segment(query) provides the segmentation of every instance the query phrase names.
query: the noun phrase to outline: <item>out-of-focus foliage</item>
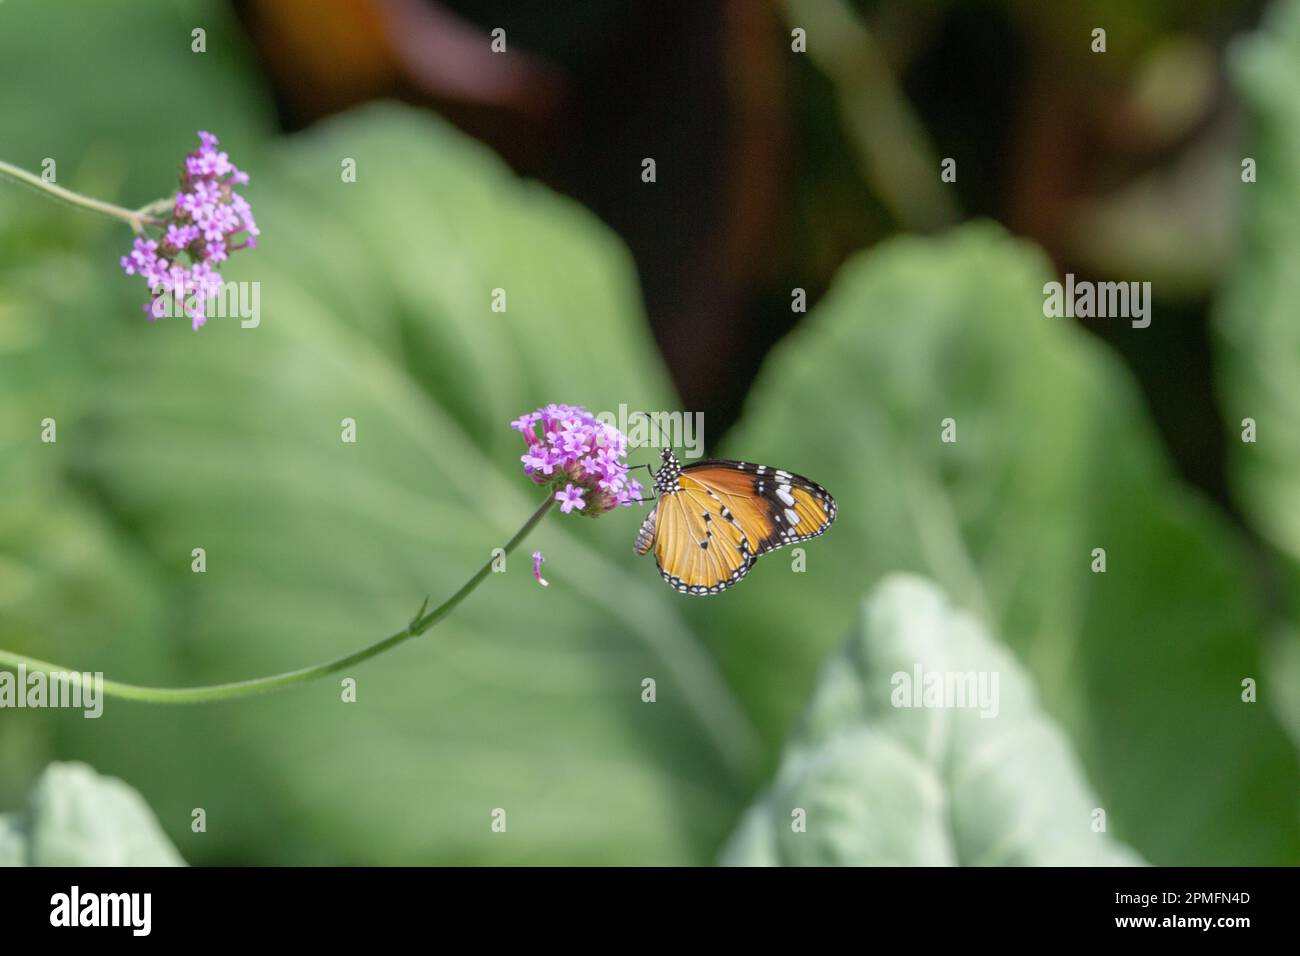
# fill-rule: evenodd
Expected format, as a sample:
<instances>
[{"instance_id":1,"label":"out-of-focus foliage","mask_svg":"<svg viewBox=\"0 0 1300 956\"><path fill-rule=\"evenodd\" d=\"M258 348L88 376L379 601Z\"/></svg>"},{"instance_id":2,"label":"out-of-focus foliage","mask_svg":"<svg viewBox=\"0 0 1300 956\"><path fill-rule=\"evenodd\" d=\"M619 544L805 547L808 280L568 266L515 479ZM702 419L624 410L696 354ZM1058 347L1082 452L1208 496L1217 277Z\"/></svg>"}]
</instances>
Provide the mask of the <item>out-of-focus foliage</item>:
<instances>
[{"instance_id":1,"label":"out-of-focus foliage","mask_svg":"<svg viewBox=\"0 0 1300 956\"><path fill-rule=\"evenodd\" d=\"M261 284L261 327L247 330L220 318L195 335L184 322L147 323L136 287L115 265L129 232L93 221L81 235L5 259L4 450L5 514L0 547L23 586L8 593L0 623L4 645L134 682L182 685L276 672L342 653L401 628L425 595L449 595L534 509L539 496L521 473L511 417L551 400L583 401L595 410L672 406L643 321L630 262L610 234L582 209L512 177L487 151L427 116L381 107L257 154L231 154L254 175L248 192L263 230L262 244L226 277ZM27 713L0 732L0 747L23 756L5 779L29 779L44 756L79 756L138 785L193 862L705 861L731 824L753 741L744 719L678 612L678 598L629 552L640 510L623 510L594 523L552 516L529 542L546 553L550 589L538 588L522 553L431 634L358 670L358 703L342 704L337 681L232 705L171 710L108 701L101 720ZM177 110L130 103L117 111L120 139L176 163L198 126L222 126ZM7 248L36 225L87 217L5 187ZM137 45L165 44L166 22L127 41L108 29L97 41L123 58ZM44 99L51 124L74 90L55 84ZM208 810L207 834L187 831L192 807ZM58 420L58 444L38 441L44 416ZM173 169L159 174L140 202L172 186ZM357 444L339 441L342 418L357 420ZM206 548L207 573L191 573L192 548ZM643 678L657 679L657 703L641 702ZM506 289L508 312L491 312L492 289ZM491 832L494 808L507 810L508 833ZM343 158L357 160L357 183L340 179ZM9 745L30 731L38 746Z\"/></svg>"},{"instance_id":2,"label":"out-of-focus foliage","mask_svg":"<svg viewBox=\"0 0 1300 956\"><path fill-rule=\"evenodd\" d=\"M162 660L156 638L166 609L147 577L149 559L135 546L132 534L73 481L64 452L83 443L95 411L98 382L91 367L108 325L139 327L143 300L116 269L117 257L130 247L130 233L119 223L57 205L7 181L0 183L0 640L6 646L60 659L85 646L116 643L116 653L140 662ZM213 129L240 160L256 168L255 146L271 129L268 111L250 74L236 63L244 44L229 16L217 4L186 0L152 8L129 0L18 2L4 4L0 34L0 84L15 93L0 100L4 160L38 171L47 157L60 185L133 208L168 194L176 185L182 155L196 144L196 129ZM0 723L0 807L17 801L50 754L56 721L31 713L10 712ZM45 418L55 419L60 444L31 447ZM210 52L191 53L191 30L202 24Z\"/></svg>"},{"instance_id":3,"label":"out-of-focus foliage","mask_svg":"<svg viewBox=\"0 0 1300 956\"><path fill-rule=\"evenodd\" d=\"M250 190L267 241L227 278L261 282L262 325L252 330L218 318L196 336L182 322L149 327L142 317L91 324L75 304L52 318L33 346L9 358L58 373L75 337L94 341L83 390L54 450L28 437L25 454L57 459L126 536L142 567L134 586L160 613L119 632L104 622L65 636L64 656L121 678L182 685L274 672L344 652L400 628L425 593L448 595L522 522L538 499L517 465L522 444L508 420L552 398L580 398L598 409L665 406L667 393L642 328L626 260L604 231L580 210L513 179L480 148L427 118L382 109L323 128L266 157ZM462 860L699 860L729 822L731 781L748 759L747 727L656 574L628 574L637 511L620 511L596 524L552 516L531 541L548 556L549 591L537 587L521 554L430 636L364 666L356 704L343 704L335 681L255 701L169 712L109 702L102 720L70 722L63 745L136 782L171 825L182 808L202 803L216 824L186 852L195 861L250 854L255 832L276 829L279 855L378 863ZM647 675L660 684L652 713L639 697ZM342 156L357 159L358 183L339 182ZM490 831L493 809L507 810L509 837ZM191 548L206 548L207 573L191 574ZM102 290L116 280L108 264L86 289ZM496 286L509 294L504 315L489 310ZM344 418L356 420L356 445L339 440ZM153 739L166 759L138 744Z\"/></svg>"},{"instance_id":4,"label":"out-of-focus foliage","mask_svg":"<svg viewBox=\"0 0 1300 956\"><path fill-rule=\"evenodd\" d=\"M56 159L58 182L75 190L137 206L161 196L176 183L182 155L196 145L195 130L211 128L236 158L273 129L272 111L254 74L247 69L249 47L224 4L194 0L174 0L162 5L148 5L129 0L6 0L0 38L0 77L13 94L3 99L4 160L39 171L44 158ZM37 216L43 225L62 234L116 231L122 227L65 212L63 217ZM192 30L205 30L206 53L192 52ZM0 215L12 214L8 184Z\"/></svg>"},{"instance_id":5,"label":"out-of-focus foliage","mask_svg":"<svg viewBox=\"0 0 1300 956\"><path fill-rule=\"evenodd\" d=\"M1254 530L1275 549L1285 568L1270 583L1280 591L1273 609L1277 623L1268 648L1271 681L1263 686L1262 696L1279 714L1300 747L1300 560L1300 319L1296 316L1300 295L1300 72L1300 2L1274 5L1261 30L1243 41L1233 50L1234 81L1251 121L1251 139L1243 151L1256 165L1256 182L1237 184L1245 195L1236 264L1226 290L1216 304L1220 391L1226 422L1230 464L1237 500ZM1245 441L1248 427L1255 440Z\"/></svg>"},{"instance_id":6,"label":"out-of-focus foliage","mask_svg":"<svg viewBox=\"0 0 1300 956\"><path fill-rule=\"evenodd\" d=\"M100 776L82 763L61 763L49 765L34 787L23 812L0 815L0 866L176 866L184 864L147 805L136 791L118 779Z\"/></svg>"},{"instance_id":7,"label":"out-of-focus foliage","mask_svg":"<svg viewBox=\"0 0 1300 956\"><path fill-rule=\"evenodd\" d=\"M1155 863L1293 862L1300 853L1293 753L1268 708L1242 704L1240 681L1261 672L1256 650L1262 635L1240 542L1217 513L1173 479L1128 375L1103 347L1066 322L1042 316L1042 286L1050 276L1040 254L991 226L977 224L938 240L897 240L847 265L829 296L767 363L727 452L813 475L840 499L837 526L806 548L807 572L792 574L789 551L761 559L741 599L699 610L699 618L769 740L779 737L811 686L814 671L853 619L861 584L896 569L923 572L1004 637L1034 676L1046 709L1069 731L1117 833ZM1215 786L1189 785L1188 761L1215 768ZM1106 573L1092 573L1096 548L1106 549ZM946 419L954 421L956 442L941 441Z\"/></svg>"},{"instance_id":8,"label":"out-of-focus foliage","mask_svg":"<svg viewBox=\"0 0 1300 956\"><path fill-rule=\"evenodd\" d=\"M1235 271L1217 307L1222 396L1239 499L1257 531L1294 560L1300 560L1300 319L1296 310L1300 299L1300 92L1300 4L1290 3L1273 8L1265 28L1240 44L1233 59L1237 86L1252 119L1251 138L1243 153L1257 164L1257 182L1240 184L1240 168L1224 170L1244 193L1243 220ZM1242 419L1255 420L1258 440L1253 443L1242 442Z\"/></svg>"},{"instance_id":9,"label":"out-of-focus foliage","mask_svg":"<svg viewBox=\"0 0 1300 956\"><path fill-rule=\"evenodd\" d=\"M952 608L944 594L924 579L900 576L884 579L863 602L851 638L820 670L813 696L783 752L774 784L748 812L724 853L722 862L735 865L1126 865L1140 861L1104 832L1103 819L1064 735L1041 711L1027 675L1008 651L989 637L975 617ZM894 679L898 673L914 681L918 667L923 676L972 675L961 707L914 707L911 684ZM982 710L971 691L977 685L987 690L994 705ZM806 814L797 831L791 818L796 809Z\"/></svg>"}]
</instances>

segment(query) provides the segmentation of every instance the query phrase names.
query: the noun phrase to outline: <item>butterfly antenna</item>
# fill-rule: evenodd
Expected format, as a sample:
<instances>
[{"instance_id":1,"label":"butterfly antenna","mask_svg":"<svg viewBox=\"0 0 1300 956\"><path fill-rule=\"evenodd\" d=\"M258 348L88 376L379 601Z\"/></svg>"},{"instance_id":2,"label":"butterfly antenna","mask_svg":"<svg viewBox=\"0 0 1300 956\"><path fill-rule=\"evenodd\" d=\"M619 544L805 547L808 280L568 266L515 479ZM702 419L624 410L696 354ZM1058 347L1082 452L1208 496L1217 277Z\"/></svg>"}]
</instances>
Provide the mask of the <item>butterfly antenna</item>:
<instances>
[{"instance_id":1,"label":"butterfly antenna","mask_svg":"<svg viewBox=\"0 0 1300 956\"><path fill-rule=\"evenodd\" d=\"M650 419L655 428L661 448L663 444L663 432L658 423L651 414Z\"/></svg>"},{"instance_id":2,"label":"butterfly antenna","mask_svg":"<svg viewBox=\"0 0 1300 956\"><path fill-rule=\"evenodd\" d=\"M662 431L659 426L653 415L641 410L640 414L646 418L654 427L656 431L656 436L662 444ZM655 474L655 470L648 464L633 466L635 468L645 468L652 479Z\"/></svg>"}]
</instances>

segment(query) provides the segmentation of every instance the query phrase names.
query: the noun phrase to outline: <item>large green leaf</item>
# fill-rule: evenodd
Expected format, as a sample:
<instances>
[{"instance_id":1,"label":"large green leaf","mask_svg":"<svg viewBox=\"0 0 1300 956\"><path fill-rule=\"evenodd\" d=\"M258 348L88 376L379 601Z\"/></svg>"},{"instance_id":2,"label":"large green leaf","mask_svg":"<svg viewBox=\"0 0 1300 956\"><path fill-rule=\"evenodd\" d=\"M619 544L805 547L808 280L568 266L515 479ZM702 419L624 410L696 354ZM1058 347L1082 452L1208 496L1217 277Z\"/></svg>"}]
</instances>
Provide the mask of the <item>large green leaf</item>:
<instances>
[{"instance_id":1,"label":"large green leaf","mask_svg":"<svg viewBox=\"0 0 1300 956\"><path fill-rule=\"evenodd\" d=\"M884 579L863 602L853 636L821 669L812 698L784 750L774 784L750 810L724 853L723 863L741 865L1124 865L1140 861L1106 834L1104 810L1088 788L1065 736L1039 709L1030 681L1011 654L988 636L975 617L955 610L941 591L923 579L901 576ZM954 690L947 699L938 694L944 683Z\"/></svg>"},{"instance_id":2,"label":"large green leaf","mask_svg":"<svg viewBox=\"0 0 1300 956\"><path fill-rule=\"evenodd\" d=\"M162 604L152 620L141 610L129 627L84 627L59 650L70 664L142 683L190 684L273 672L333 656L401 628L425 595L447 596L518 527L541 499L518 465L522 444L507 422L546 401L582 401L594 410L671 407L670 393L645 329L630 261L609 232L582 210L512 176L495 157L434 119L402 108L378 108L333 122L268 153L248 189L264 234L260 248L235 258L226 277L261 283L261 326L215 319L197 335L183 322L148 323L139 315L139 288L113 275L113 263L9 361L45 364L56 377L73 360L87 377L56 447L38 445L34 428L8 438L28 456L52 455L143 565L141 607ZM697 640L678 616L679 599L629 549L640 511L622 510L595 521L552 515L528 543L545 551L550 589L537 587L526 554L519 554L431 634L357 670L358 702L342 703L338 680L242 703L167 711L109 701L100 721L60 721L61 752L87 755L138 785L172 828L184 824L195 806L208 811L208 833L176 835L191 860L407 862L687 861L707 859L730 823L753 752L752 731ZM657 703L641 702L643 678L657 679ZM342 419L356 419L357 443L341 442ZM191 573L191 550L206 549L206 573ZM507 290L507 312L490 310L494 287ZM342 159L356 159L357 183L342 182ZM491 830L493 809L507 810L507 833Z\"/></svg>"},{"instance_id":3,"label":"large green leaf","mask_svg":"<svg viewBox=\"0 0 1300 956\"><path fill-rule=\"evenodd\" d=\"M119 780L101 776L83 763L50 764L35 785L24 812L0 815L0 866L176 866L184 864L145 802L136 791Z\"/></svg>"},{"instance_id":4,"label":"large green leaf","mask_svg":"<svg viewBox=\"0 0 1300 956\"><path fill-rule=\"evenodd\" d=\"M1294 756L1269 710L1241 701L1241 681L1261 674L1257 650L1263 628L1251 600L1242 547L1219 514L1173 479L1131 380L1102 348L1066 321L1044 318L1042 287L1049 276L1043 256L989 225L974 225L943 238L897 240L848 264L825 301L769 361L727 449L729 455L797 470L821 481L840 499L839 519L828 536L808 543L803 574L794 551L765 557L735 593L697 613L769 741L778 739L811 686L814 669L852 619L862 583L892 570L913 570L932 578L1004 638L1029 668L1050 712L1070 733L1118 833L1157 863L1254 863L1300 859ZM1107 572L1092 573L1094 548L1106 548ZM942 422L955 419L957 442L941 442Z\"/></svg>"}]
</instances>

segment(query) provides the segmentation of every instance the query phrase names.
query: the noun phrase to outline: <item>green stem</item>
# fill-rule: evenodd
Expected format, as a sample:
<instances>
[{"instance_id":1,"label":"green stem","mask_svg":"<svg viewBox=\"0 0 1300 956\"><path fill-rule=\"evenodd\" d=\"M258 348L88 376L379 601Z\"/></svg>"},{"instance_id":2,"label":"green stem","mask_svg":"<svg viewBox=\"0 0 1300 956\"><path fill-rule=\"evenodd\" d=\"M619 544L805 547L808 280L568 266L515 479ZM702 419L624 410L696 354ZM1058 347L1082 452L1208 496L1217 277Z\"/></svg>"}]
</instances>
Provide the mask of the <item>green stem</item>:
<instances>
[{"instance_id":1,"label":"green stem","mask_svg":"<svg viewBox=\"0 0 1300 956\"><path fill-rule=\"evenodd\" d=\"M495 558L490 558L461 588L439 606L426 613L427 601L405 629L348 655L316 665L275 675L230 683L184 688L149 687L104 680L102 686L103 695L144 702L177 704L202 703L251 696L321 678L355 666L427 631L463 601L491 572ZM31 671L68 673L71 685L81 683L80 672L58 665L0 649L0 668L15 670L20 665ZM556 499L551 494L503 548L508 555L520 544L554 505Z\"/></svg>"},{"instance_id":2,"label":"green stem","mask_svg":"<svg viewBox=\"0 0 1300 956\"><path fill-rule=\"evenodd\" d=\"M132 210L82 195L47 181L28 171L0 160L0 175L33 188L57 200L126 222L137 233L142 233L145 225L161 226L163 222L150 214L160 210L160 206L166 200L159 200L139 210Z\"/></svg>"}]
</instances>

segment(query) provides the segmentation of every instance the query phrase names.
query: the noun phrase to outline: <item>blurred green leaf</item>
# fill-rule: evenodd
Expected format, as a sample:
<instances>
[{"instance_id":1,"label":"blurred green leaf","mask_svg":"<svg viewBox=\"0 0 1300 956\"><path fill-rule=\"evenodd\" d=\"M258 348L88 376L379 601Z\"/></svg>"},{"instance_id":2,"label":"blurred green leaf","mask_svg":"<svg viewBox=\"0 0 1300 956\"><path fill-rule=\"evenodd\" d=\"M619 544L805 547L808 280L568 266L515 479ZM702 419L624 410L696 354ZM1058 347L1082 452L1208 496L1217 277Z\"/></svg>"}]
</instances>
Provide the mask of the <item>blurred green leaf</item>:
<instances>
[{"instance_id":1,"label":"blurred green leaf","mask_svg":"<svg viewBox=\"0 0 1300 956\"><path fill-rule=\"evenodd\" d=\"M268 113L226 4L178 2L147 14L130 0L5 4L0 76L42 95L0 104L8 159L33 168L52 156L62 184L133 206L169 191L196 129L212 129L254 179L248 191L264 230L261 249L236 257L226 277L261 282L263 326L251 330L216 321L202 332L142 320L143 287L115 264L131 238L123 227L0 185L0 638L6 646L140 682L178 685L270 672L347 651L402 626L424 597L454 590L533 509L537 495L518 470L519 440L505 425L522 410L566 398L599 409L673 405L643 321L631 264L615 239L587 213L511 176L494 156L440 124L396 109L345 120L260 156ZM620 511L596 523L550 518L528 544L545 549L550 590L535 587L524 552L431 635L359 671L359 703L344 706L334 683L225 707L167 711L111 702L99 722L49 712L0 725L5 788L33 775L47 746L131 778L173 822L204 805L212 822L207 835L173 832L198 862L627 860L707 860L729 824L754 743L744 718L653 574L627 572L637 513ZM52 19L76 17L57 62L44 53ZM341 418L357 418L359 443L339 442ZM58 444L38 443L43 418L58 420ZM208 573L190 573L191 548L207 548ZM488 830L493 808L509 810L507 835ZM657 678L658 704L641 704L641 680ZM509 312L489 311L491 289L507 289ZM193 27L207 29L208 54L190 52ZM358 183L341 182L342 159L357 160Z\"/></svg>"},{"instance_id":2,"label":"blurred green leaf","mask_svg":"<svg viewBox=\"0 0 1300 956\"><path fill-rule=\"evenodd\" d=\"M6 180L0 183L0 643L59 661L84 649L88 635L130 635L114 645L125 667L163 659L169 611L149 557L137 540L74 481L66 444L83 442L96 407L96 354L104 324L140 325L141 283L120 274L116 258L130 246L130 233L119 223L62 205ZM132 207L168 194L176 186L181 156L197 143L196 130L210 128L242 163L256 169L255 144L272 129L271 110L246 62L250 51L228 4L209 0L176 0L148 6L131 0L6 0L0 12L0 87L13 93L0 99L3 158L37 172L48 158L60 185ZM0 724L0 803L17 799L47 761L55 719L10 716ZM32 446L47 417L56 420L60 444ZM191 30L206 29L207 53L191 52Z\"/></svg>"},{"instance_id":3,"label":"blurred green leaf","mask_svg":"<svg viewBox=\"0 0 1300 956\"><path fill-rule=\"evenodd\" d=\"M723 855L724 864L741 865L1125 865L1141 862L1130 850L1094 829L1099 807L1062 732L1040 712L1030 681L1011 655L987 636L978 620L953 608L940 590L924 579L900 575L884 579L864 601L851 639L820 670L813 696L783 752L775 782L746 815ZM921 675L967 675L983 689L959 707L912 707L910 688L918 668ZM796 832L791 814L803 810L803 828Z\"/></svg>"},{"instance_id":4,"label":"blurred green leaf","mask_svg":"<svg viewBox=\"0 0 1300 956\"><path fill-rule=\"evenodd\" d=\"M10 814L0 815L0 867L13 867L25 865L26 857L25 841L17 816Z\"/></svg>"},{"instance_id":5,"label":"blurred green leaf","mask_svg":"<svg viewBox=\"0 0 1300 956\"><path fill-rule=\"evenodd\" d=\"M195 131L207 128L222 138L223 147L247 160L251 143L271 130L273 113L255 74L246 67L252 52L229 4L210 0L172 0L159 4L142 4L133 0L5 0L0 35L0 87L13 92L2 101L4 160L40 172L43 159L55 159L59 184L134 208L167 194L175 185L183 153L197 146ZM206 30L206 53L192 51L192 30ZM6 182L0 211L22 192ZM49 204L32 194L32 203Z\"/></svg>"},{"instance_id":6,"label":"blurred green leaf","mask_svg":"<svg viewBox=\"0 0 1300 956\"><path fill-rule=\"evenodd\" d=\"M179 866L185 864L158 825L157 819L139 794L120 780L98 775L92 768L80 763L58 763L48 766L32 790L25 812L0 816L0 866Z\"/></svg>"},{"instance_id":7,"label":"blurred green leaf","mask_svg":"<svg viewBox=\"0 0 1300 956\"><path fill-rule=\"evenodd\" d=\"M1230 58L1234 80L1251 123L1250 143L1244 150L1255 165L1256 182L1243 183L1239 169L1232 170L1231 182L1243 195L1238 250L1229 282L1216 303L1217 358L1220 398L1226 420L1229 472L1237 501L1253 530L1277 552L1264 558L1282 557L1280 573L1272 568L1264 580L1275 622L1266 656L1267 671L1259 689L1260 699L1274 709L1300 749L1300 641L1295 594L1300 592L1300 329L1294 313L1300 290L1295 264L1300 253L1300 105L1295 94L1300 87L1300 2L1274 4L1259 31L1236 43Z\"/></svg>"},{"instance_id":8,"label":"blurred green leaf","mask_svg":"<svg viewBox=\"0 0 1300 956\"><path fill-rule=\"evenodd\" d=\"M1257 532L1294 560L1300 559L1300 323L1296 319L1296 304L1300 297L1300 135L1300 3L1274 5L1261 31L1238 43L1231 58L1236 84L1252 119L1252 142L1245 151L1257 165L1257 182L1241 183L1239 168L1227 171L1243 194L1243 217L1239 249L1230 282L1216 305L1221 398L1227 422L1232 471L1240 504ZM1243 442L1243 419L1253 419L1258 437L1254 443Z\"/></svg>"},{"instance_id":9,"label":"blurred green leaf","mask_svg":"<svg viewBox=\"0 0 1300 956\"><path fill-rule=\"evenodd\" d=\"M194 334L184 322L147 323L139 313L140 289L119 277L111 258L31 345L8 356L59 377L75 355L87 382L56 446L40 446L33 426L6 438L27 457L51 456L141 561L146 586L130 628L85 628L60 659L132 682L182 685L270 673L331 657L400 629L425 597L449 595L516 529L540 500L518 464L523 445L507 422L546 401L580 401L594 410L671 407L670 392L645 328L630 261L610 233L583 210L511 175L488 151L415 111L381 107L329 123L280 147L254 171L249 193L264 234L258 250L235 258L226 278L261 283L261 326L247 329L221 318ZM103 719L61 723L61 752L88 755L136 783L168 820L183 820L194 805L208 809L209 833L176 835L193 861L508 862L688 862L708 859L730 823L754 752L748 723L676 608L678 597L630 553L641 510L625 510L592 522L552 515L527 544L545 551L550 589L538 588L524 550L432 633L358 670L358 703L342 704L337 681L230 705L170 711L108 701ZM206 548L207 573L190 573L192 548ZM657 704L640 701L643 678L657 679ZM342 419L356 419L357 443L340 441ZM358 182L341 182L342 159L356 159ZM492 289L506 289L508 312L491 312ZM491 832L494 808L507 810L507 833ZM108 299L109 315L96 315L89 302ZM101 566L101 586L117 571Z\"/></svg>"},{"instance_id":10,"label":"blurred green leaf","mask_svg":"<svg viewBox=\"0 0 1300 956\"><path fill-rule=\"evenodd\" d=\"M1174 480L1130 379L1107 352L1074 326L1042 316L1042 286L1050 277L1042 254L989 225L974 225L937 240L896 240L848 264L822 305L771 357L725 450L729 455L799 471L825 484L840 500L838 523L826 537L806 544L807 571L796 573L788 550L763 558L733 598L695 611L769 742L779 738L811 685L814 669L850 624L862 583L896 569L929 575L1006 640L1032 674L1048 710L1069 732L1110 816L1111 830L1161 864L1294 862L1300 856L1294 755L1269 711L1240 701L1241 681L1262 671L1257 650L1264 629L1251 599L1242 546L1220 515ZM1212 780L1188 784L1191 765L1215 768ZM1094 548L1107 549L1107 573L1091 573ZM957 442L941 442L942 422L956 422Z\"/></svg>"}]
</instances>

